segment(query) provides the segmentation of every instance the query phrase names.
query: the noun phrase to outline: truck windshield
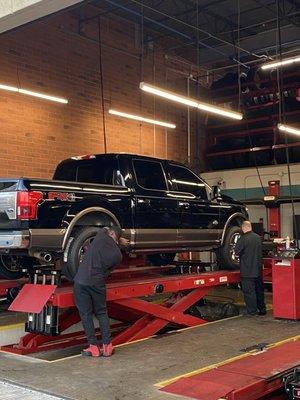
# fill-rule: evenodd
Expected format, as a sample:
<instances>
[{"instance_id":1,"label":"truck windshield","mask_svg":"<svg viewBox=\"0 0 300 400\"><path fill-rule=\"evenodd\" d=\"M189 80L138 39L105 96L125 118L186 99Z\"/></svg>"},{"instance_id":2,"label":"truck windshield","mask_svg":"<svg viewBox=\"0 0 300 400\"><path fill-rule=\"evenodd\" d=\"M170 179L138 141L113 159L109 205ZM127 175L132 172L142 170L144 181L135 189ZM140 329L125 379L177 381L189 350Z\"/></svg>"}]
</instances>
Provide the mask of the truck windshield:
<instances>
[{"instance_id":1,"label":"truck windshield","mask_svg":"<svg viewBox=\"0 0 300 400\"><path fill-rule=\"evenodd\" d=\"M90 183L101 184L107 184L112 185L118 183L113 181L115 181L116 172L118 171L118 163L116 158L110 158L106 157L102 159L100 158L85 160L71 160L65 161L58 165L53 178L56 180L73 181Z\"/></svg>"}]
</instances>

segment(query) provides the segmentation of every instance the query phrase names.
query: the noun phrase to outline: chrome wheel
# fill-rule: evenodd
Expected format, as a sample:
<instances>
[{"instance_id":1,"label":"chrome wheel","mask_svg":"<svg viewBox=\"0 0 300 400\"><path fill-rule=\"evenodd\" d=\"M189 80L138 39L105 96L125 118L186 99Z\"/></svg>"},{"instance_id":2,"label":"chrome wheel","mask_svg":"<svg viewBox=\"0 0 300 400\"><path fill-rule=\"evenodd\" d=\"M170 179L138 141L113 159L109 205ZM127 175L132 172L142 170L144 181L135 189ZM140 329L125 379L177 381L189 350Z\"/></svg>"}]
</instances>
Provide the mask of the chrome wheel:
<instances>
[{"instance_id":1,"label":"chrome wheel","mask_svg":"<svg viewBox=\"0 0 300 400\"><path fill-rule=\"evenodd\" d=\"M238 232L234 233L236 234L233 234L230 240L229 247L229 251L231 260L236 263L239 261L238 257L235 252L235 249L237 242L241 236L242 235Z\"/></svg>"}]
</instances>

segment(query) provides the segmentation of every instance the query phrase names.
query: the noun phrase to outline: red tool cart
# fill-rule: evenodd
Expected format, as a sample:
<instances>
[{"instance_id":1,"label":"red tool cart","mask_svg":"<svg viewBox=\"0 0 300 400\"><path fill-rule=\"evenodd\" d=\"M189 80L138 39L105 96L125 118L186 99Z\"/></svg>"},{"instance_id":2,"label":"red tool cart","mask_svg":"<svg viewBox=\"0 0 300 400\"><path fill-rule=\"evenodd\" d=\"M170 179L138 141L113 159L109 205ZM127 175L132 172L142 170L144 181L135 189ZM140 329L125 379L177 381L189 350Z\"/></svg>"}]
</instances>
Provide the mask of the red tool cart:
<instances>
[{"instance_id":1,"label":"red tool cart","mask_svg":"<svg viewBox=\"0 0 300 400\"><path fill-rule=\"evenodd\" d=\"M297 249L288 249L278 253L278 257L273 259L272 268L273 290L273 316L276 318L282 318L294 320L300 319L300 251Z\"/></svg>"}]
</instances>

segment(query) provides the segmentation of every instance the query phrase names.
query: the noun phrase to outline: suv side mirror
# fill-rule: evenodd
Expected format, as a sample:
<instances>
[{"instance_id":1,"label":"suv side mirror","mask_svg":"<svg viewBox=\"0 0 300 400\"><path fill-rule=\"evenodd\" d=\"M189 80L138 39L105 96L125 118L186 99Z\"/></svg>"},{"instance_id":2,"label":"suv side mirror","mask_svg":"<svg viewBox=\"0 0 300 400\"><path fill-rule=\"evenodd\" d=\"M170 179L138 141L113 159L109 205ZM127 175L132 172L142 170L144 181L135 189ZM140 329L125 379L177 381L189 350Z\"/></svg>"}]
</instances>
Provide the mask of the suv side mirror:
<instances>
[{"instance_id":1,"label":"suv side mirror","mask_svg":"<svg viewBox=\"0 0 300 400\"><path fill-rule=\"evenodd\" d=\"M221 190L219 186L217 185L213 186L212 185L211 197L212 201L213 199L217 199L221 198Z\"/></svg>"}]
</instances>

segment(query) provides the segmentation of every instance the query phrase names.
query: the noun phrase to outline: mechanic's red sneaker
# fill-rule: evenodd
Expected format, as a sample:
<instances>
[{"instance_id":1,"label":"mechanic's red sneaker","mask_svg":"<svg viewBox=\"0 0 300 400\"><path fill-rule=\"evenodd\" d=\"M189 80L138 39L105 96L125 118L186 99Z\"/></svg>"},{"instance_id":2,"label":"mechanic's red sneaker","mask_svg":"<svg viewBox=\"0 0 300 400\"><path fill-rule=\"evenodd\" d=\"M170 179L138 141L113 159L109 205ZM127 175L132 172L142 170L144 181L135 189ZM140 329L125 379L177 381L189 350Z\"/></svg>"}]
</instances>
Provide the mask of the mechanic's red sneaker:
<instances>
[{"instance_id":1,"label":"mechanic's red sneaker","mask_svg":"<svg viewBox=\"0 0 300 400\"><path fill-rule=\"evenodd\" d=\"M81 354L84 356L96 357L100 357L101 355L101 351L99 347L99 346L90 344L89 347L83 350L82 350Z\"/></svg>"},{"instance_id":2,"label":"mechanic's red sneaker","mask_svg":"<svg viewBox=\"0 0 300 400\"><path fill-rule=\"evenodd\" d=\"M110 344L103 344L103 351L102 355L105 357L109 357L113 354L114 350L112 344L113 343L108 343Z\"/></svg>"}]
</instances>

